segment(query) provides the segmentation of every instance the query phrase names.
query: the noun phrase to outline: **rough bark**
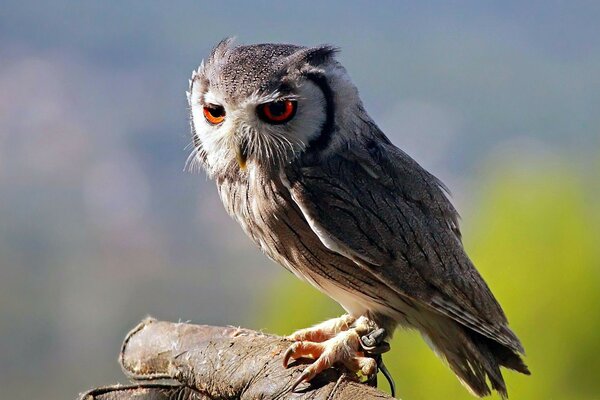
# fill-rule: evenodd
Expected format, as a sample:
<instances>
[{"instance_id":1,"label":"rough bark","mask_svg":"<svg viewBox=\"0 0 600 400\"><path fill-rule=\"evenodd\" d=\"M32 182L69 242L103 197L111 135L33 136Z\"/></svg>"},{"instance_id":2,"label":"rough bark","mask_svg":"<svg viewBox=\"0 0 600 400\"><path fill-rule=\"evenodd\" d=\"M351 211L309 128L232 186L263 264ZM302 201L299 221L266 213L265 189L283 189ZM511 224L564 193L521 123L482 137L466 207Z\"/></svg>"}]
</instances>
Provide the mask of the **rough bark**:
<instances>
[{"instance_id":1,"label":"rough bark","mask_svg":"<svg viewBox=\"0 0 600 400\"><path fill-rule=\"evenodd\" d=\"M370 386L353 381L348 375L336 369L331 369L320 375L309 384L303 384L291 393L290 386L306 367L301 362L286 369L282 367L282 357L290 342L284 338L241 328L211 326L165 322L147 318L131 331L124 341L119 359L125 374L136 383L127 386L119 385L94 389L81 395L81 400L151 400L272 399L295 399L360 400L391 399L391 397Z\"/></svg>"}]
</instances>

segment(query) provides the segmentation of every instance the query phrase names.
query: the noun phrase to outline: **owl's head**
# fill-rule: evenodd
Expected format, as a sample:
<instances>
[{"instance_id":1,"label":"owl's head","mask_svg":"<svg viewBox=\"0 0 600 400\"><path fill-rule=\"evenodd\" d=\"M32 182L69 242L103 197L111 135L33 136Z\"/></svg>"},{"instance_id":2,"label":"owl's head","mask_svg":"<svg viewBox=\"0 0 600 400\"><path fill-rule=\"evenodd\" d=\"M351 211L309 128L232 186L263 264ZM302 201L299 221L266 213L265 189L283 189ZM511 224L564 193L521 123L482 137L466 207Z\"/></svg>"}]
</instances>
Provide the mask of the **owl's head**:
<instances>
[{"instance_id":1,"label":"owl's head","mask_svg":"<svg viewBox=\"0 0 600 400\"><path fill-rule=\"evenodd\" d=\"M359 105L357 92L343 68L334 58L336 50L328 45L311 48L284 44L261 44L245 46L234 46L230 38L218 44L192 77L188 97L191 113L195 148L190 159L192 165L201 164L211 177L220 174L246 174L248 169L259 168L275 171L283 165L291 162L308 150L328 146L335 129L340 108L349 109L340 103Z\"/></svg>"}]
</instances>

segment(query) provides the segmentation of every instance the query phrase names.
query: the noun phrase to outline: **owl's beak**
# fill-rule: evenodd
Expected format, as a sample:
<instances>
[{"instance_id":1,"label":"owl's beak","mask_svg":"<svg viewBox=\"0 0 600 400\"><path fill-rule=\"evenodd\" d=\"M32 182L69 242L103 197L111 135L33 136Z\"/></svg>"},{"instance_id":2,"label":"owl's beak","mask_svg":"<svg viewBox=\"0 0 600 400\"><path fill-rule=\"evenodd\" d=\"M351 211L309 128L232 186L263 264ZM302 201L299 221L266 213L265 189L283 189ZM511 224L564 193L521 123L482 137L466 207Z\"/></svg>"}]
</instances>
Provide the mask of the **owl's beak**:
<instances>
[{"instance_id":1,"label":"owl's beak","mask_svg":"<svg viewBox=\"0 0 600 400\"><path fill-rule=\"evenodd\" d=\"M248 158L247 149L247 143L244 139L241 142L237 144L236 149L236 157L238 164L242 170L246 170L247 156Z\"/></svg>"}]
</instances>

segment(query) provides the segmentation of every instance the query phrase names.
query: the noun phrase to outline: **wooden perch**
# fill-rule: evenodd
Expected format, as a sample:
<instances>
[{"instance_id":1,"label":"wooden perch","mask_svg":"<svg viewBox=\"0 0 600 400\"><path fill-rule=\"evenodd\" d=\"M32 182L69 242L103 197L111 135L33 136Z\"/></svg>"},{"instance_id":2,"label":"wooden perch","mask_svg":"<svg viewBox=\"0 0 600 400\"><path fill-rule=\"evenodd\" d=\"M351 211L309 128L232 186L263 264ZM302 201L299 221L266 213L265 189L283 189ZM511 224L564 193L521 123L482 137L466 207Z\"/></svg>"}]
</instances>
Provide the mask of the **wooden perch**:
<instances>
[{"instance_id":1,"label":"wooden perch","mask_svg":"<svg viewBox=\"0 0 600 400\"><path fill-rule=\"evenodd\" d=\"M95 389L81 395L80 400L160 400L265 399L379 400L392 398L373 387L354 381L341 371L331 369L313 379L311 383L298 387L295 392L290 392L291 385L306 366L302 364L293 365L286 369L282 365L282 357L291 342L284 338L241 328L211 326L165 322L147 318L128 334L121 349L120 362L125 374L137 383L127 386L118 385Z\"/></svg>"}]
</instances>

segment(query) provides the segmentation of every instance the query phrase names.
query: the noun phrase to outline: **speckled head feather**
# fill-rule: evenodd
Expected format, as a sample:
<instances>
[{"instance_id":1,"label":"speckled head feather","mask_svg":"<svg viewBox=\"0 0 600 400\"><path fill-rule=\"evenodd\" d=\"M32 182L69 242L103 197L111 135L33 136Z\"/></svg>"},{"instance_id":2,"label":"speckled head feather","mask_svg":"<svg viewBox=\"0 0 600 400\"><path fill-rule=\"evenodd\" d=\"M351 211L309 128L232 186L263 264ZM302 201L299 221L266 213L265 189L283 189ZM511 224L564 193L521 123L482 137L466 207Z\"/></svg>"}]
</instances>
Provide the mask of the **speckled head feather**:
<instances>
[{"instance_id":1,"label":"speckled head feather","mask_svg":"<svg viewBox=\"0 0 600 400\"><path fill-rule=\"evenodd\" d=\"M337 50L329 45L323 45L311 48L288 44L259 44L244 46L235 46L231 37L220 42L213 50L204 68L204 76L208 81L208 83L221 91L230 98L237 98L250 95L257 92L265 93L278 89L286 75L295 73L309 66L317 67L330 61Z\"/></svg>"}]
</instances>

